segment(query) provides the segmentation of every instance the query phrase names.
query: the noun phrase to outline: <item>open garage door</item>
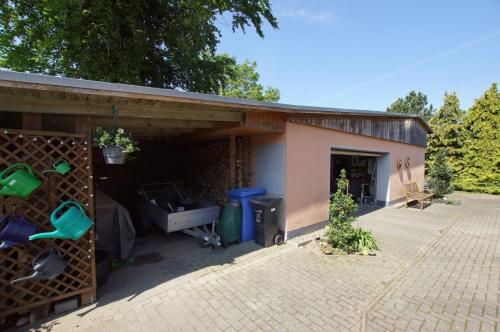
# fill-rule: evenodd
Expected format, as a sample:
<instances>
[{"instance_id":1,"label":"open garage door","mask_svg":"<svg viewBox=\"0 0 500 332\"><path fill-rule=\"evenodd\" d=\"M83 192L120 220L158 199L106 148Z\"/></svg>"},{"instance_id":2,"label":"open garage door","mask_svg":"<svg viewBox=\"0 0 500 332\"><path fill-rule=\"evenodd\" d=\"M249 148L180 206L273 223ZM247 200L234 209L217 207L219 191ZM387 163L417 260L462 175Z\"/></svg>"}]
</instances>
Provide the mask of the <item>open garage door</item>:
<instances>
[{"instance_id":1,"label":"open garage door","mask_svg":"<svg viewBox=\"0 0 500 332\"><path fill-rule=\"evenodd\" d=\"M331 152L332 155L342 155L357 156L374 157L378 157L383 156L383 153L375 152L358 151L354 150L333 149L332 149Z\"/></svg>"},{"instance_id":2,"label":"open garage door","mask_svg":"<svg viewBox=\"0 0 500 332\"><path fill-rule=\"evenodd\" d=\"M373 151L366 151L338 148L331 148L330 176L330 193L332 194L336 191L338 178L342 169L346 171L348 182L349 180L349 192L358 204L385 205L388 197L388 186L390 171L388 154L383 152Z\"/></svg>"}]
</instances>

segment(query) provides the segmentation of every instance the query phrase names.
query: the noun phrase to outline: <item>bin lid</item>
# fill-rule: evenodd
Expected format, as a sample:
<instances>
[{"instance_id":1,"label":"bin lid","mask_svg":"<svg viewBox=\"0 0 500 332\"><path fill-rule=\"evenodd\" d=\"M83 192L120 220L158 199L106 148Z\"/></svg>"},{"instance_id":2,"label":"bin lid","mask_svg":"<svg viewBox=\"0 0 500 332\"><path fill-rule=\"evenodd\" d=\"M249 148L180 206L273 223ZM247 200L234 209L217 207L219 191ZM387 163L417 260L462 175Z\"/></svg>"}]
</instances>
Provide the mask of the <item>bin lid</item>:
<instances>
[{"instance_id":1,"label":"bin lid","mask_svg":"<svg viewBox=\"0 0 500 332\"><path fill-rule=\"evenodd\" d=\"M270 206L278 204L282 201L282 198L269 196L261 196L257 197L254 197L250 199L250 202L261 206Z\"/></svg>"},{"instance_id":2,"label":"bin lid","mask_svg":"<svg viewBox=\"0 0 500 332\"><path fill-rule=\"evenodd\" d=\"M233 197L238 197L240 198L253 196L257 195L261 195L266 193L266 190L262 188L250 187L241 187L243 188L238 188L232 189L229 191L229 195Z\"/></svg>"}]
</instances>

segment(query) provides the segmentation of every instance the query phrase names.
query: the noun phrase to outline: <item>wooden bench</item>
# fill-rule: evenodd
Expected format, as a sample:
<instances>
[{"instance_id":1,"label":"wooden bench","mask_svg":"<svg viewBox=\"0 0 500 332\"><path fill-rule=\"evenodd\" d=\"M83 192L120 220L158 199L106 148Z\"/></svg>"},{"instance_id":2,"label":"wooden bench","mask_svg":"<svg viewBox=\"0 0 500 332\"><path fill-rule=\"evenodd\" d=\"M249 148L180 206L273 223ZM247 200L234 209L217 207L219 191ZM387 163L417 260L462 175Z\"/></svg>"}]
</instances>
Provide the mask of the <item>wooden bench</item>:
<instances>
[{"instance_id":1,"label":"wooden bench","mask_svg":"<svg viewBox=\"0 0 500 332\"><path fill-rule=\"evenodd\" d=\"M404 184L405 203L405 207L408 207L408 203L412 201L418 201L420 204L420 209L423 210L424 202L425 200L429 200L431 205L432 203L433 193L429 191L430 192L423 191L419 191L418 185L415 183Z\"/></svg>"}]
</instances>

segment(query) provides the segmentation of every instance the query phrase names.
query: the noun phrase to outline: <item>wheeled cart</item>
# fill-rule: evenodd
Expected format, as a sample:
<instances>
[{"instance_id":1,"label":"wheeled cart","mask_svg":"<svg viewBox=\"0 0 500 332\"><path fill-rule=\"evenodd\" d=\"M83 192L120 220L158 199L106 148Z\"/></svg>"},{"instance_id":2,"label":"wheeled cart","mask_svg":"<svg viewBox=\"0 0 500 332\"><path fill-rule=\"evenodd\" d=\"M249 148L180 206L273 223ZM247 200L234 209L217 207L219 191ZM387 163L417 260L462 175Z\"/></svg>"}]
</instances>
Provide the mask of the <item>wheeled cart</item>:
<instances>
[{"instance_id":1,"label":"wheeled cart","mask_svg":"<svg viewBox=\"0 0 500 332\"><path fill-rule=\"evenodd\" d=\"M156 183L154 184L143 184L141 187L141 194L146 198L143 203L146 205L143 209L148 216L149 220L163 229L166 233L170 233L180 231L201 240L203 245L217 247L221 245L220 238L215 232L215 225L219 218L220 212L220 208L217 204L198 198L185 198L173 183Z\"/></svg>"}]
</instances>

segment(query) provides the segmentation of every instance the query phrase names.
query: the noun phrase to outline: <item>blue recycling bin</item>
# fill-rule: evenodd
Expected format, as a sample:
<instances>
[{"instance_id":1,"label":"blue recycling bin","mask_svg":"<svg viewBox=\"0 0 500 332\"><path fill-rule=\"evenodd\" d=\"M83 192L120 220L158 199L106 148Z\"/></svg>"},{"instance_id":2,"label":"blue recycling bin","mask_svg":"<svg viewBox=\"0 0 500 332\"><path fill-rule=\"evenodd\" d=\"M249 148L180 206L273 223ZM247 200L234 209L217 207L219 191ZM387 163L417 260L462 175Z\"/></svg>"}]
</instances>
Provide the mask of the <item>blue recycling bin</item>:
<instances>
[{"instance_id":1,"label":"blue recycling bin","mask_svg":"<svg viewBox=\"0 0 500 332\"><path fill-rule=\"evenodd\" d=\"M254 223L253 210L250 205L250 198L261 195L265 194L267 190L260 188L256 188L245 187L233 189L229 191L229 196L231 200L236 200L240 201L242 208L242 217L241 234L240 241L242 242L252 240L254 239Z\"/></svg>"}]
</instances>

